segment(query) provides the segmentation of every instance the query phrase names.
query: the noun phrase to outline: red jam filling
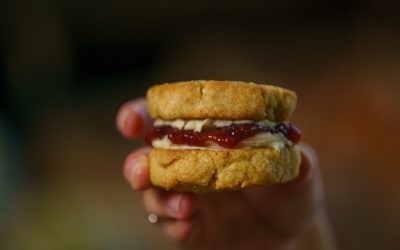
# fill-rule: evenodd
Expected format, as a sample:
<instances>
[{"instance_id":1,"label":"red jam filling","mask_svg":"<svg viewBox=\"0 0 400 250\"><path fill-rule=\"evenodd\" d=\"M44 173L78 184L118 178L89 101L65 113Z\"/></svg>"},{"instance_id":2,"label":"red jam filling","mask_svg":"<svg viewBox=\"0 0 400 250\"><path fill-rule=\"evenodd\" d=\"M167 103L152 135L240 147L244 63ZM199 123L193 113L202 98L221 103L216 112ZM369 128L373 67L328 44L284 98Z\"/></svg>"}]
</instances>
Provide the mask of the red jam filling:
<instances>
[{"instance_id":1,"label":"red jam filling","mask_svg":"<svg viewBox=\"0 0 400 250\"><path fill-rule=\"evenodd\" d=\"M254 123L249 123L245 124L233 124L229 126L214 129L206 131L196 132L192 130L183 130L168 126L153 127L150 131L146 139L147 143L151 145L151 142L156 139L161 139L166 136L173 144L180 145L199 146L197 147L205 146L206 142L209 141L216 143L222 147L231 149L236 147L237 144L244 139L249 138L261 132L268 132L274 134L281 133L294 144L298 143L301 137L301 132L299 128L289 123L279 123L272 127L266 127L262 125Z\"/></svg>"}]
</instances>

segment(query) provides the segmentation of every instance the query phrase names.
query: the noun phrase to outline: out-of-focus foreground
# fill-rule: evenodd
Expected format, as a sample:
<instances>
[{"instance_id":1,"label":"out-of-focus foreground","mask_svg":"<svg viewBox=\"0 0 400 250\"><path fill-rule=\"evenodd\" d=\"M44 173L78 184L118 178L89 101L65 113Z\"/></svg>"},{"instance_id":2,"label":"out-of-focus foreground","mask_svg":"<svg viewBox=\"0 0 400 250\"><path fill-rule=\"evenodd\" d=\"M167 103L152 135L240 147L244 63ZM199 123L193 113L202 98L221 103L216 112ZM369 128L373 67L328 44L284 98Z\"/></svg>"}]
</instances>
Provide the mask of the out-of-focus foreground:
<instances>
[{"instance_id":1,"label":"out-of-focus foreground","mask_svg":"<svg viewBox=\"0 0 400 250\"><path fill-rule=\"evenodd\" d=\"M122 176L122 163L125 156L144 142L123 140L114 127L115 114L122 103L143 95L150 84L195 79L241 80L281 85L295 90L299 97L298 107L291 120L303 129L303 140L318 150L326 191L326 204L340 249L399 249L398 233L400 229L400 167L400 147L398 141L400 137L400 24L399 5L394 1L337 1L332 3L281 1L205 1L189 2L152 0L148 1L41 1L7 0L0 3L1 24L0 114L0 249L175 249L162 236L159 229L147 223L139 194L132 191Z\"/></svg>"}]
</instances>

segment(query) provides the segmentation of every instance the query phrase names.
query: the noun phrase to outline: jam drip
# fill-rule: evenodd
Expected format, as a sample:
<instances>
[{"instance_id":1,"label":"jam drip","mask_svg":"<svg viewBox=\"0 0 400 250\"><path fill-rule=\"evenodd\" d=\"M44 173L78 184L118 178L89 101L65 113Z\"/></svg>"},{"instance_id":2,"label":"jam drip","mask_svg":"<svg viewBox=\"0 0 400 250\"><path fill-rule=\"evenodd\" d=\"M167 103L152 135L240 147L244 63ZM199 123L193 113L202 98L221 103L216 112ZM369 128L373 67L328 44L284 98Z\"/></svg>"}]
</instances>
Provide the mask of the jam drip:
<instances>
[{"instance_id":1,"label":"jam drip","mask_svg":"<svg viewBox=\"0 0 400 250\"><path fill-rule=\"evenodd\" d=\"M147 137L147 143L151 145L151 142L156 139L161 139L165 136L173 143L177 145L204 146L208 140L209 141L216 143L220 146L226 148L235 148L238 143L244 139L249 138L261 132L268 132L274 134L281 133L294 144L298 143L301 137L301 132L299 128L289 123L279 123L272 127L268 127L254 123L248 123L246 124L232 124L232 125L220 128L216 128L208 131L196 132L192 130L183 130L168 126L153 127Z\"/></svg>"}]
</instances>

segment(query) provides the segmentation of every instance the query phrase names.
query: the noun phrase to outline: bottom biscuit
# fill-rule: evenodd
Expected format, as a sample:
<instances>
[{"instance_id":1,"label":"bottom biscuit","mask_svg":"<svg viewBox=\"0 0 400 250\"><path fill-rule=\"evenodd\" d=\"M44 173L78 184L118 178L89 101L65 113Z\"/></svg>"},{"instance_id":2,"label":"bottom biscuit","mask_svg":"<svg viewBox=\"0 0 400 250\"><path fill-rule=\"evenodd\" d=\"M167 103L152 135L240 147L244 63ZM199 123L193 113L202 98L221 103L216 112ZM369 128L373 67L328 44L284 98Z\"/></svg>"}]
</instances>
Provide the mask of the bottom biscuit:
<instances>
[{"instance_id":1,"label":"bottom biscuit","mask_svg":"<svg viewBox=\"0 0 400 250\"><path fill-rule=\"evenodd\" d=\"M267 185L287 182L296 178L299 174L300 158L300 154L297 148L292 148L286 147L280 150L273 148L237 149L221 150L181 150L159 149L152 149L149 156L150 172L150 179L153 185L169 190L196 192L221 191L224 190L239 190L250 186L263 185Z\"/></svg>"}]
</instances>

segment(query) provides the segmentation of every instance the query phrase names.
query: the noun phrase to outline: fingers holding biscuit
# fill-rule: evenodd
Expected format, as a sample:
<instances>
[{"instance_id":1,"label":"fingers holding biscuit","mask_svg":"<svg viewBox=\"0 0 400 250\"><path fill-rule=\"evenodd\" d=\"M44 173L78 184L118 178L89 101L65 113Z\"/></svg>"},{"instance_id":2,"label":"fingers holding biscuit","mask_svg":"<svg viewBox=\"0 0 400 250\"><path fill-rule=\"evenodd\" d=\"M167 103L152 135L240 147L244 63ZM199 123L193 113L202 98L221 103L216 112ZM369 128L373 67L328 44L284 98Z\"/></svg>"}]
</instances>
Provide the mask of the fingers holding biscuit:
<instances>
[{"instance_id":1,"label":"fingers holding biscuit","mask_svg":"<svg viewBox=\"0 0 400 250\"><path fill-rule=\"evenodd\" d=\"M149 176L148 154L150 150L148 146L132 152L126 159L124 164L123 171L124 175L126 179L131 185L133 189L138 190L143 190L151 186Z\"/></svg>"},{"instance_id":2,"label":"fingers holding biscuit","mask_svg":"<svg viewBox=\"0 0 400 250\"><path fill-rule=\"evenodd\" d=\"M184 219L180 220L168 221L163 225L163 230L166 236L170 238L172 240L176 242L185 243L187 244L192 242L193 240L193 236L198 236L194 233L199 230L198 229L197 227L198 219L197 217L190 217L192 218Z\"/></svg>"},{"instance_id":3,"label":"fingers holding biscuit","mask_svg":"<svg viewBox=\"0 0 400 250\"><path fill-rule=\"evenodd\" d=\"M161 223L165 234L171 239L175 241L184 243L191 236L197 220L194 215L196 209L195 198L193 194L183 193L162 190L152 186L149 177L148 154L151 148L146 147L135 151L128 156L124 165L124 175L131 185L134 190L144 190L143 195L143 203L145 208L149 214L155 215L157 222Z\"/></svg>"},{"instance_id":4,"label":"fingers holding biscuit","mask_svg":"<svg viewBox=\"0 0 400 250\"><path fill-rule=\"evenodd\" d=\"M311 147L306 144L301 143L298 146L300 150L301 154L301 160L300 171L299 175L293 182L293 183L300 182L306 182L310 180L313 176L317 170L319 164L317 156L315 152Z\"/></svg>"},{"instance_id":5,"label":"fingers holding biscuit","mask_svg":"<svg viewBox=\"0 0 400 250\"><path fill-rule=\"evenodd\" d=\"M245 192L247 199L253 204L255 209L273 230L276 234L285 237L296 234L304 229L305 222L310 222L319 209L323 199L321 179L318 169L318 161L316 155L312 149L306 145L299 145L301 156L300 172L297 178L289 182L267 187L254 188ZM276 215L271 218L270 214ZM259 198L264 196L264 200Z\"/></svg>"},{"instance_id":6,"label":"fingers holding biscuit","mask_svg":"<svg viewBox=\"0 0 400 250\"><path fill-rule=\"evenodd\" d=\"M147 112L146 106L146 102L144 98L140 98L126 103L122 106L118 112L116 119L116 125L118 129L125 137L130 138L134 138L139 137L145 135L148 129L152 125L152 120Z\"/></svg>"},{"instance_id":7,"label":"fingers holding biscuit","mask_svg":"<svg viewBox=\"0 0 400 250\"><path fill-rule=\"evenodd\" d=\"M292 181L275 187L278 189L289 199L293 198L294 199L306 201L314 201L313 206L319 207L322 202L323 198L323 188L322 181L319 169L319 163L317 155L311 147L306 144L298 144L301 154L301 159L300 172L298 177Z\"/></svg>"},{"instance_id":8,"label":"fingers holding biscuit","mask_svg":"<svg viewBox=\"0 0 400 250\"><path fill-rule=\"evenodd\" d=\"M195 203L193 195L185 193L170 192L162 190L155 188L151 188L143 192L143 202L147 212L157 215L158 217L168 221L173 220L181 220L190 218L194 214L195 208Z\"/></svg>"},{"instance_id":9,"label":"fingers holding biscuit","mask_svg":"<svg viewBox=\"0 0 400 250\"><path fill-rule=\"evenodd\" d=\"M165 235L171 239L178 242L185 243L190 237L196 226L197 218L195 214L196 206L194 196L191 194L166 191L155 188L151 188L143 192L143 200L144 206L148 213L156 215L158 220L161 224Z\"/></svg>"}]
</instances>

